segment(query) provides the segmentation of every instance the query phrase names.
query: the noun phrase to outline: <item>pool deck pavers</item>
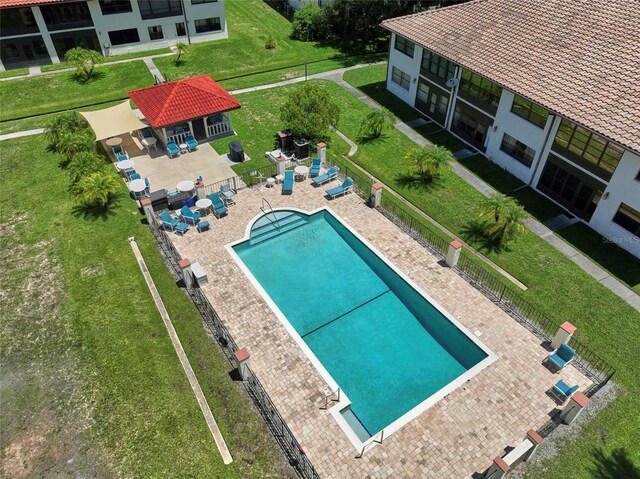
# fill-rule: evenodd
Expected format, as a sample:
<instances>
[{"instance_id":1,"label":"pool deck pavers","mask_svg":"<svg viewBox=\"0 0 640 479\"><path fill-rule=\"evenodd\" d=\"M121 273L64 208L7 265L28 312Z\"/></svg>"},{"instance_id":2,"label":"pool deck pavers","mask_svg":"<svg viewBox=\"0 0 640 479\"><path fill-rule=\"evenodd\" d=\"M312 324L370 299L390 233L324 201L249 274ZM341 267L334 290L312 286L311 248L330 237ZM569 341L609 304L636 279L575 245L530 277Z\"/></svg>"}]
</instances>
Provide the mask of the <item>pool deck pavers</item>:
<instances>
[{"instance_id":1,"label":"pool deck pavers","mask_svg":"<svg viewBox=\"0 0 640 479\"><path fill-rule=\"evenodd\" d=\"M541 428L557 405L545 392L561 378L584 389L591 382L572 366L554 375L541 363L549 353L535 336L510 317L377 211L370 208L354 193L331 201L324 197L324 188L313 188L308 181L295 183L293 195L282 196L280 187L242 190L237 193L237 202L223 219L208 218L212 229L199 235L193 229L183 237L169 233L182 257L200 261L210 279L203 290L240 348L246 347L251 354L251 366L322 478L471 478L473 474L483 472L506 447L515 445L524 438L527 430ZM480 331L480 340L500 358L377 446L370 449L358 460L358 453L328 411L323 409L323 390L328 386L223 246L242 238L250 220L261 213L262 196L274 207L295 207L310 211L326 205L371 243L471 332ZM295 248L295 244L274 242L274 246Z\"/></svg>"}]
</instances>

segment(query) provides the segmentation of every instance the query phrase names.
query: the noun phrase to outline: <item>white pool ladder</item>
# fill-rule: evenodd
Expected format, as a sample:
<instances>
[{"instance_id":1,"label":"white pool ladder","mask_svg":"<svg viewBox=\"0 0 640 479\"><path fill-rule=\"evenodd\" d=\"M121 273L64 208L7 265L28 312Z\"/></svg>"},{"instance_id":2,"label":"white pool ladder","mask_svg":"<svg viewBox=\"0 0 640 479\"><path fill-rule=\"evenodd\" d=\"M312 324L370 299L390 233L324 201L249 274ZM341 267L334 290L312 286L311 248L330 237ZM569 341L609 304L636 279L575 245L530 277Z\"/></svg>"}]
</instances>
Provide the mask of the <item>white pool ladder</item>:
<instances>
[{"instance_id":1,"label":"white pool ladder","mask_svg":"<svg viewBox=\"0 0 640 479\"><path fill-rule=\"evenodd\" d=\"M277 231L280 231L281 226L280 225L278 218L270 204L266 198L262 197L262 205L260 208L263 213L264 213L266 218L275 226ZM269 212L273 217L273 219L269 218Z\"/></svg>"}]
</instances>

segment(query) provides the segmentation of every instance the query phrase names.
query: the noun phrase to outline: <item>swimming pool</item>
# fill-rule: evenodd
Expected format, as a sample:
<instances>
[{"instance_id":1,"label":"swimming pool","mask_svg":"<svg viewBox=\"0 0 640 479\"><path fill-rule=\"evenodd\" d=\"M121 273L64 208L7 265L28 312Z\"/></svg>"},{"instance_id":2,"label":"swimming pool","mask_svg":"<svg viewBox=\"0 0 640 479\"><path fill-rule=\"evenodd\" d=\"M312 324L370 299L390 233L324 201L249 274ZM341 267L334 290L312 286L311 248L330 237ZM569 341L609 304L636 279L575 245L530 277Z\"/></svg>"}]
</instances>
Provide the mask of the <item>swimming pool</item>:
<instances>
[{"instance_id":1,"label":"swimming pool","mask_svg":"<svg viewBox=\"0 0 640 479\"><path fill-rule=\"evenodd\" d=\"M247 238L229 246L229 250L333 390L340 388L342 394L341 403L331 411L357 448L384 430L387 435L395 431L478 372L495 358L491 352L407 278L326 208L311 214L290 210L280 210L271 215L258 218L250 227Z\"/></svg>"}]
</instances>

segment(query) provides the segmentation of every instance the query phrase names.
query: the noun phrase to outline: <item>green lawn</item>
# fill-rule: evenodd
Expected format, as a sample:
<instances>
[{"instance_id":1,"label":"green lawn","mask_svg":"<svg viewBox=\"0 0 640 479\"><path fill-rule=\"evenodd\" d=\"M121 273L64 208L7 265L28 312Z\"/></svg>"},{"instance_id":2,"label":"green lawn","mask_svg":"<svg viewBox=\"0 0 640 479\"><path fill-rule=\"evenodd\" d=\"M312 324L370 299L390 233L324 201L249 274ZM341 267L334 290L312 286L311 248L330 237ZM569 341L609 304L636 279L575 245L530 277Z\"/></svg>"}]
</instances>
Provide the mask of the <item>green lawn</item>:
<instances>
[{"instance_id":1,"label":"green lawn","mask_svg":"<svg viewBox=\"0 0 640 479\"><path fill-rule=\"evenodd\" d=\"M136 206L122 183L118 200L108 213L100 216L76 207L67 193L68 179L41 135L2 142L11 155L4 155L0 168L5 183L0 194L0 209L5 225L0 239L3 255L0 350L3 367L3 391L0 397L3 465L7 477L170 477L219 477L232 478L295 477L240 384L231 380L229 363L205 333L198 311L174 283ZM224 466L128 243L129 236L135 236L234 459L233 465Z\"/></svg>"},{"instance_id":2,"label":"green lawn","mask_svg":"<svg viewBox=\"0 0 640 479\"><path fill-rule=\"evenodd\" d=\"M146 65L141 61L128 62L130 63L103 66L95 71L95 78L86 83L76 82L74 73L68 72L13 81L7 81L0 83L0 101L3 107L0 111L0 120L4 121L23 117L79 107L83 106L127 97L128 91L153 84L153 79Z\"/></svg>"},{"instance_id":3,"label":"green lawn","mask_svg":"<svg viewBox=\"0 0 640 479\"><path fill-rule=\"evenodd\" d=\"M16 68L18 69L13 69L0 72L0 78L9 78L17 76L26 75L30 72L29 71L28 68Z\"/></svg>"},{"instance_id":4,"label":"green lawn","mask_svg":"<svg viewBox=\"0 0 640 479\"><path fill-rule=\"evenodd\" d=\"M120 55L115 55L107 57L104 57L104 64L130 59L140 58L148 56L171 53L171 48L164 48L144 51L128 53ZM56 71L68 68L73 68L73 65L69 65L63 61L62 63L42 66L41 71L45 72ZM98 64L98 68L102 67Z\"/></svg>"}]
</instances>

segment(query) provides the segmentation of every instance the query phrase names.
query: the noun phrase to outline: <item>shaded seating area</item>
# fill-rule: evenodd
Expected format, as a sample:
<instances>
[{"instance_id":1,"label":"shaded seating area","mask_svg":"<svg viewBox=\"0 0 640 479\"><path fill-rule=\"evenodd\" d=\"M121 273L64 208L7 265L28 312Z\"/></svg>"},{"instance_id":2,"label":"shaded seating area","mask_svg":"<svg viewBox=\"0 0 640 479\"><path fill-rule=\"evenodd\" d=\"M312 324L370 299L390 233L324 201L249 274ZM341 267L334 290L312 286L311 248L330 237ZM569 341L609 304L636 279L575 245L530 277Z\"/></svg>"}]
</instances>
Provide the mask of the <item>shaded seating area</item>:
<instances>
[{"instance_id":1,"label":"shaded seating area","mask_svg":"<svg viewBox=\"0 0 640 479\"><path fill-rule=\"evenodd\" d=\"M336 178L339 170L337 167L331 167L323 174L312 179L312 183L317 186L321 185L332 180Z\"/></svg>"},{"instance_id":2,"label":"shaded seating area","mask_svg":"<svg viewBox=\"0 0 640 479\"><path fill-rule=\"evenodd\" d=\"M558 402L563 403L579 390L579 385L575 385L571 387L563 380L561 379L548 391Z\"/></svg>"},{"instance_id":3,"label":"shaded seating area","mask_svg":"<svg viewBox=\"0 0 640 479\"><path fill-rule=\"evenodd\" d=\"M346 177L342 184L339 186L326 190L327 195L332 199L342 195L346 194L352 190L353 181L350 177Z\"/></svg>"},{"instance_id":4,"label":"shaded seating area","mask_svg":"<svg viewBox=\"0 0 640 479\"><path fill-rule=\"evenodd\" d=\"M546 362L547 364L551 365L555 372L559 372L572 362L575 357L576 351L572 348L566 344L561 344L559 348L554 351L547 357Z\"/></svg>"}]
</instances>

